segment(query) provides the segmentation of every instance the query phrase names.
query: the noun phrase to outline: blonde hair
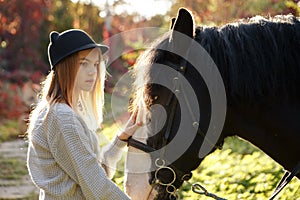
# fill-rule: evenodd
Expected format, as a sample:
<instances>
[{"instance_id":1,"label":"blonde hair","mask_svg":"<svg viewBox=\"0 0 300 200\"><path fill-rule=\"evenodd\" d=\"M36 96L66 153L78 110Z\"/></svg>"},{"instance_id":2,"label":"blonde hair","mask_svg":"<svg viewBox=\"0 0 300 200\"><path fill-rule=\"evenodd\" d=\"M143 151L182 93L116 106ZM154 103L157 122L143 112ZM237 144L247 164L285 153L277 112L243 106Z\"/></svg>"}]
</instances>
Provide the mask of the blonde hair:
<instances>
[{"instance_id":1,"label":"blonde hair","mask_svg":"<svg viewBox=\"0 0 300 200\"><path fill-rule=\"evenodd\" d=\"M35 109L31 112L29 121L28 131L27 129L28 136L30 136L34 127L36 119L37 119L41 111L46 108L49 109L50 106L56 103L65 103L69 106L76 112L81 115L78 108L78 102L74 102L74 87L78 70L79 68L78 52L67 57L58 63L50 72L47 76L44 82L42 82L42 90L38 97L39 101ZM88 92L81 91L79 95L79 100L81 104L81 108L84 112L89 114L91 118L86 119L82 116L85 121L89 126L89 120L93 120L97 127L88 127L94 131L101 126L103 118L104 96L104 87L106 71L105 65L102 54L99 48L99 60L101 61L97 72L96 82L92 91Z\"/></svg>"}]
</instances>

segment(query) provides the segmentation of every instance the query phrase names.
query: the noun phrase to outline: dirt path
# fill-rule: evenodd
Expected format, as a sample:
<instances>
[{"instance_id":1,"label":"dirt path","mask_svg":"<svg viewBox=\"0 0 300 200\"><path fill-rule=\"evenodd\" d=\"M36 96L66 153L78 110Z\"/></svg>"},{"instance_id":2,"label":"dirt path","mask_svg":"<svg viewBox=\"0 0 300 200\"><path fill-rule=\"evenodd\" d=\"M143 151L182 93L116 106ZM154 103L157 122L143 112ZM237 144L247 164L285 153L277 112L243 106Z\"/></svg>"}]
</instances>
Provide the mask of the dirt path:
<instances>
[{"instance_id":1,"label":"dirt path","mask_svg":"<svg viewBox=\"0 0 300 200\"><path fill-rule=\"evenodd\" d=\"M0 179L0 200L5 199L31 199L30 197L34 198L38 192L36 188L31 181L29 175L26 175L19 179L8 180L4 179ZM25 141L20 139L20 140L11 141L9 142L5 142L0 144L0 156L4 158L14 158L20 160L22 164L23 163L26 164L26 157L27 149Z\"/></svg>"}]
</instances>

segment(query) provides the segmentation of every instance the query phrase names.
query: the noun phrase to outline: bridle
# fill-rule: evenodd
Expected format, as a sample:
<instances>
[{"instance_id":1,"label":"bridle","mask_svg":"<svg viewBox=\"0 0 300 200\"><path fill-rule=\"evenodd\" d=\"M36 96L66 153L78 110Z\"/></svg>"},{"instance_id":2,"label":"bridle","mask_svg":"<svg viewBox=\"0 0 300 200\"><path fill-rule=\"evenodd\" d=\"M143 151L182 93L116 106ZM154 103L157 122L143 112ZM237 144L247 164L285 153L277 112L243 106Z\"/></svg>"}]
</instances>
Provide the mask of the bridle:
<instances>
[{"instance_id":1,"label":"bridle","mask_svg":"<svg viewBox=\"0 0 300 200\"><path fill-rule=\"evenodd\" d=\"M135 139L131 137L128 140L128 145L143 151L146 153L150 153L154 154L157 158L155 161L155 165L157 168L154 173L155 177L152 184L158 184L166 187L166 192L170 194L170 199L177 199L178 197L177 189L179 188L181 184L178 186L174 185L175 181L179 178L180 181L188 181L192 176L191 172L186 173L181 170L176 168L175 166L171 164L167 166L165 158L164 159L165 154L164 150L157 154L157 149L156 149ZM174 91L170 93L169 97L167 99L167 103L164 105L169 108L169 113L165 130L162 140L162 147L166 146L169 140L171 135L171 131L174 123L174 118L176 113L176 109L178 104L178 100L176 96L180 93L183 95L185 103L187 106L189 113L193 120L192 125L197 131L197 135L199 135L205 140L208 142L215 148L221 149L223 144L216 145L211 142L205 137L205 133L199 128L199 123L193 113L193 111L188 99L184 92L180 90L179 85L179 75L185 76L187 63L184 59L179 66L171 62L166 62L165 64L173 69L177 71L177 76L173 77L174 85ZM172 176L171 181L164 181L161 179L159 174L164 171L168 171ZM199 188L199 184L192 186L192 190L198 191L205 188Z\"/></svg>"}]
</instances>

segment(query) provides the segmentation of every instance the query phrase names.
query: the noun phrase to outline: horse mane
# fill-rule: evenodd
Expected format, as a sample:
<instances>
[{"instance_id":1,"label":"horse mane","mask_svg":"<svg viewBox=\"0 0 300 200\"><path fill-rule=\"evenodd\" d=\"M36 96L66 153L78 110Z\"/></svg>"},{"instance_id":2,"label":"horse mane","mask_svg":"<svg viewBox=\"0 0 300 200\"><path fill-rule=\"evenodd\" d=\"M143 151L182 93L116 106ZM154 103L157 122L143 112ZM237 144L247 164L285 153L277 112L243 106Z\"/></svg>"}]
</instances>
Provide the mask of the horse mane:
<instances>
[{"instance_id":1,"label":"horse mane","mask_svg":"<svg viewBox=\"0 0 300 200\"><path fill-rule=\"evenodd\" d=\"M241 20L218 27L196 27L196 33L195 40L201 44L204 49L208 52L218 67L223 79L227 92L228 98L238 101L239 100L255 101L262 97L277 98L285 96L298 95L299 99L300 89L300 23L298 19L291 15L279 15L272 18L266 18L259 16Z\"/></svg>"},{"instance_id":2,"label":"horse mane","mask_svg":"<svg viewBox=\"0 0 300 200\"><path fill-rule=\"evenodd\" d=\"M244 101L253 102L268 100L275 98L278 99L286 97L291 98L296 96L299 101L300 97L300 23L298 19L291 15L278 15L274 17L266 18L258 16L247 19L241 19L232 23L217 27L196 27L195 39L211 56L219 70L223 79L227 94L227 98L232 102ZM148 96L148 87L143 87L149 80L149 73L151 65L164 56L163 52L159 50L169 42L170 31L156 40L149 49L139 56L134 69L134 73L136 77L135 88L136 93L131 107L134 111L141 99L148 105L152 104Z\"/></svg>"}]
</instances>

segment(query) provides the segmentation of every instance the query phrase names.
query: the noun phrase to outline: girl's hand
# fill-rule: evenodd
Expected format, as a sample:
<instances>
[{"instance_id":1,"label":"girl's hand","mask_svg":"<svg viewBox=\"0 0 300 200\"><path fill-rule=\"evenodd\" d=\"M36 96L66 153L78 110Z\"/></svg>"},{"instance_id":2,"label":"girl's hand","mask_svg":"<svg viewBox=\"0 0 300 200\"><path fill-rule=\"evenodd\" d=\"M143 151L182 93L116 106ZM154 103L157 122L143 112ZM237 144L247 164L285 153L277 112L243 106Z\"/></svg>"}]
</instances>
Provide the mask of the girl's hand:
<instances>
[{"instance_id":1,"label":"girl's hand","mask_svg":"<svg viewBox=\"0 0 300 200\"><path fill-rule=\"evenodd\" d=\"M142 126L143 124L142 122L138 122L136 121L136 117L133 115L132 114L129 120L128 120L124 129L121 133L119 133L117 137L121 140L123 141L127 141L135 132L138 128Z\"/></svg>"}]
</instances>

